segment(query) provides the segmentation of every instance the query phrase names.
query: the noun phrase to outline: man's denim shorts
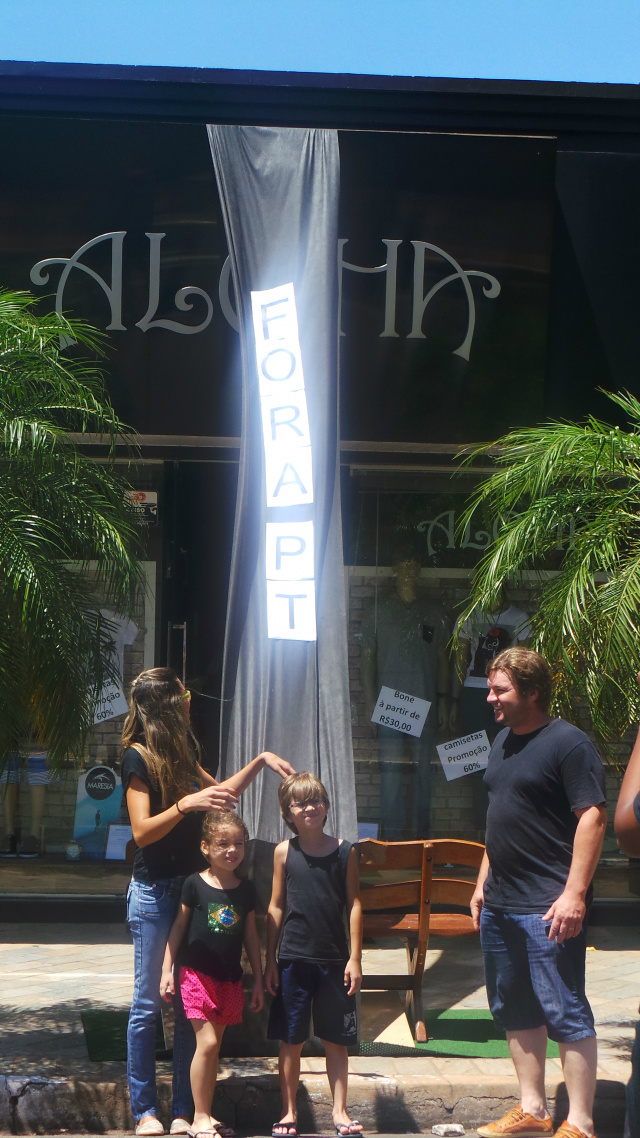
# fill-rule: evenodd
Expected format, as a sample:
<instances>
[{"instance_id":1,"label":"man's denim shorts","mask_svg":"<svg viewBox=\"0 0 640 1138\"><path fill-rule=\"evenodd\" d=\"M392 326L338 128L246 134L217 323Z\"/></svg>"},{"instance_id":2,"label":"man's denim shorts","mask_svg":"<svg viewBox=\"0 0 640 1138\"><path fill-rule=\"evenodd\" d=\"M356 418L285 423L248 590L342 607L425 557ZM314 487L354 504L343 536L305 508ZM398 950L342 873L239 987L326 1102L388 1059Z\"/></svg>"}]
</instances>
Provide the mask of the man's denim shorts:
<instances>
[{"instance_id":1,"label":"man's denim shorts","mask_svg":"<svg viewBox=\"0 0 640 1138\"><path fill-rule=\"evenodd\" d=\"M488 1000L496 1025L504 1031L516 1031L546 1027L550 1040L567 1043L595 1035L593 1014L585 993L585 966L586 934L584 926L580 934L559 944L547 938L551 920L544 922L540 914L516 914L494 911L485 906L481 915L481 943L483 952Z\"/></svg>"}]
</instances>

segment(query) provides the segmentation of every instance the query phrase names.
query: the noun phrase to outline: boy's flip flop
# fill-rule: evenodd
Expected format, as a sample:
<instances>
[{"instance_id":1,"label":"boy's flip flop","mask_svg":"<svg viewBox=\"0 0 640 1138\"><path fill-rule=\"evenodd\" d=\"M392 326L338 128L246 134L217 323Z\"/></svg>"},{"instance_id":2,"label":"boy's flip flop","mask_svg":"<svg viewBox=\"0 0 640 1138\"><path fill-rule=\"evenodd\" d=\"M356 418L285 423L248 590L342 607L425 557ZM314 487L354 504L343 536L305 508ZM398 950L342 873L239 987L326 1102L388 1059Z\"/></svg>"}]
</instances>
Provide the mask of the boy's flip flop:
<instances>
[{"instance_id":1,"label":"boy's flip flop","mask_svg":"<svg viewBox=\"0 0 640 1138\"><path fill-rule=\"evenodd\" d=\"M272 1138L298 1138L299 1133L296 1123L290 1122L280 1122L273 1125L271 1133Z\"/></svg>"},{"instance_id":2,"label":"boy's flip flop","mask_svg":"<svg viewBox=\"0 0 640 1138\"><path fill-rule=\"evenodd\" d=\"M349 1123L343 1124L335 1124L335 1131L338 1138L353 1138L362 1135L364 1132L362 1124L357 1120L353 1120Z\"/></svg>"}]
</instances>

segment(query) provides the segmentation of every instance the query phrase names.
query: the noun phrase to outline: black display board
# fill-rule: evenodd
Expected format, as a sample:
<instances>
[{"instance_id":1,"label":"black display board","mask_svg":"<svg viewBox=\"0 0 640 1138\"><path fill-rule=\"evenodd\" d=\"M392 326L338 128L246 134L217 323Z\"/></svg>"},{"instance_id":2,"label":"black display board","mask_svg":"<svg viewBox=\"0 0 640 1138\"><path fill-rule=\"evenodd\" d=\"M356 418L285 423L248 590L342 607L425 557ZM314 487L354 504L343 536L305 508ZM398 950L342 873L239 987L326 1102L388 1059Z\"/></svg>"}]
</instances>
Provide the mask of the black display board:
<instances>
[{"instance_id":1,"label":"black display board","mask_svg":"<svg viewBox=\"0 0 640 1138\"><path fill-rule=\"evenodd\" d=\"M340 132L342 176L340 230L345 267L342 276L342 438L366 440L463 441L492 438L511 425L542 418L552 237L555 141L547 138L366 132ZM233 298L224 269L227 251L204 125L6 116L0 125L0 285L32 290L51 306L62 274L66 273L62 307L108 331L108 384L120 414L141 432L155 434L237 436L240 431L239 337L231 325ZM386 272L361 272L387 263ZM418 310L432 289L424 314Z\"/></svg>"}]
</instances>

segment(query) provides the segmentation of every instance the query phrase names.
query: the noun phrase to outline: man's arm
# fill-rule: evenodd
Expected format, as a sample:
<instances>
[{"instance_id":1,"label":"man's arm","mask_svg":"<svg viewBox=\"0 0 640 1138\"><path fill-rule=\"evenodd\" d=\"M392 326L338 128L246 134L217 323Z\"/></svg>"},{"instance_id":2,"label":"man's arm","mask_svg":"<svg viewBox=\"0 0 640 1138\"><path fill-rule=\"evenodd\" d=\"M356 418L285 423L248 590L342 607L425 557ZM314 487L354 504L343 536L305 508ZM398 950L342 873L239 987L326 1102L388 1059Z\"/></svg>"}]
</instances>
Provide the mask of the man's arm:
<instances>
[{"instance_id":1,"label":"man's arm","mask_svg":"<svg viewBox=\"0 0 640 1138\"><path fill-rule=\"evenodd\" d=\"M575 811L578 821L573 847L573 852L569 875L563 892L551 906L543 917L545 921L551 919L552 923L548 934L550 940L556 940L560 943L579 934L586 914L586 894L594 874L601 853L607 821L607 812L603 804Z\"/></svg>"},{"instance_id":2,"label":"man's arm","mask_svg":"<svg viewBox=\"0 0 640 1138\"><path fill-rule=\"evenodd\" d=\"M473 927L477 932L480 928L480 918L481 912L484 902L484 887L490 866L489 858L485 850L479 871L475 889L470 902L470 908L473 921Z\"/></svg>"}]
</instances>

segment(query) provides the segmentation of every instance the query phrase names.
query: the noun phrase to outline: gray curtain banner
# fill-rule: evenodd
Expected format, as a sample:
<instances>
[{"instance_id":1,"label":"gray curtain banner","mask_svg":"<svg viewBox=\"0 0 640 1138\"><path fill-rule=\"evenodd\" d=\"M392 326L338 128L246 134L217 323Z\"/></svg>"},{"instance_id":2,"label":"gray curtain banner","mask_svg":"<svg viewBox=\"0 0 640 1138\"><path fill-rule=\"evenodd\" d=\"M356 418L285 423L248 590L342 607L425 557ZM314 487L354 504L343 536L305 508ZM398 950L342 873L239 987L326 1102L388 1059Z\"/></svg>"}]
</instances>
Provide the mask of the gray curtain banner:
<instances>
[{"instance_id":1,"label":"gray curtain banner","mask_svg":"<svg viewBox=\"0 0 640 1138\"><path fill-rule=\"evenodd\" d=\"M336 131L209 125L208 132L224 218L239 317L243 384L243 424L224 654L219 778L229 777L263 749L277 752L299 770L313 771L326 786L331 803L328 830L349 840L356 840L357 830L348 679L347 636L338 454L338 319L337 228L339 193L339 151ZM277 801L278 778L266 770L243 795L240 809L253 837L274 843L286 836ZM268 387L292 392L277 409ZM274 448L282 435L300 449L281 452ZM304 563L303 547L311 558L293 581L289 565ZM274 292L253 302L251 293Z\"/></svg>"}]
</instances>

